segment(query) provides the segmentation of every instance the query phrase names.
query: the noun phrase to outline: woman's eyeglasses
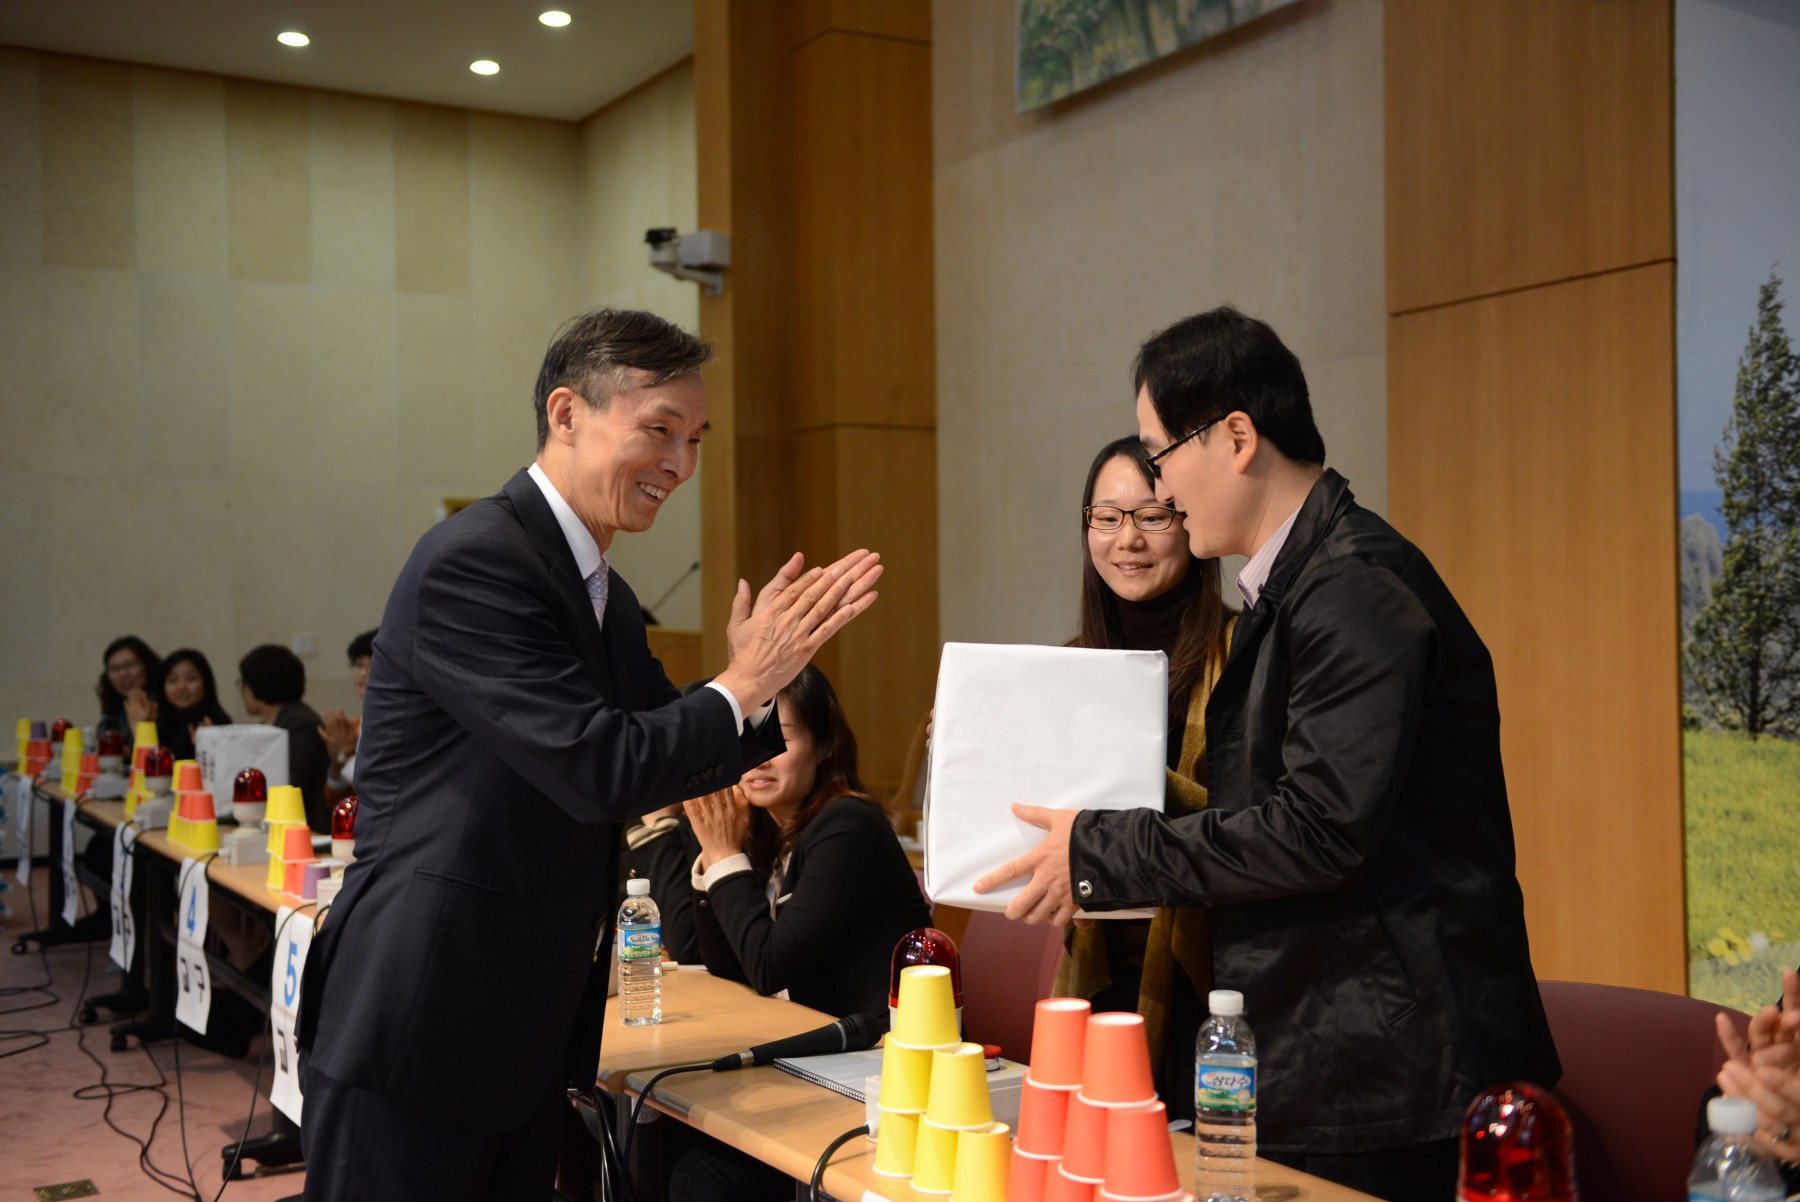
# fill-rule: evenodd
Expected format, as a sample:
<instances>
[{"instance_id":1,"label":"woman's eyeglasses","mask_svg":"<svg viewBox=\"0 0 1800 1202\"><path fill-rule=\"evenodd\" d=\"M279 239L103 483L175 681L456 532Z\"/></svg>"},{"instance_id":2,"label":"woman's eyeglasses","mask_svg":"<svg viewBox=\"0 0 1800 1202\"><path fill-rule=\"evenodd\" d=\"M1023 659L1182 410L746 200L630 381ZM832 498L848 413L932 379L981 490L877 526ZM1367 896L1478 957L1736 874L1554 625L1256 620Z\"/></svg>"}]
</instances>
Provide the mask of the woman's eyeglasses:
<instances>
[{"instance_id":1,"label":"woman's eyeglasses","mask_svg":"<svg viewBox=\"0 0 1800 1202\"><path fill-rule=\"evenodd\" d=\"M1086 506L1083 510L1085 524L1089 528L1106 534L1119 531L1127 518L1141 531L1148 532L1168 531L1183 514L1179 511L1165 506L1148 506L1127 510L1112 506Z\"/></svg>"}]
</instances>

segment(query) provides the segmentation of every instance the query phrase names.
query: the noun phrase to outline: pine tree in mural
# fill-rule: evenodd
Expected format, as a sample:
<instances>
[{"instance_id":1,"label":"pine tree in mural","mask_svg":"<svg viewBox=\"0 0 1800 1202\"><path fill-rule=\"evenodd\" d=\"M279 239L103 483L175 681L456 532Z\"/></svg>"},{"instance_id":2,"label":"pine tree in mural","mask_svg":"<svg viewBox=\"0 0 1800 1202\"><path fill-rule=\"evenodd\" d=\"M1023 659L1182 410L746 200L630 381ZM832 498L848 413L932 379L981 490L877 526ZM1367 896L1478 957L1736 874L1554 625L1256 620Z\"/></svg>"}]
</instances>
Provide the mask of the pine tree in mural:
<instances>
[{"instance_id":1,"label":"pine tree in mural","mask_svg":"<svg viewBox=\"0 0 1800 1202\"><path fill-rule=\"evenodd\" d=\"M1695 621L1687 655L1688 675L1708 716L1725 728L1791 737L1800 736L1800 366L1782 322L1781 280L1773 274L1760 289L1757 316L1739 363L1732 411L1714 456L1714 473L1723 492L1722 513L1727 530L1722 565L1708 602Z\"/></svg>"}]
</instances>

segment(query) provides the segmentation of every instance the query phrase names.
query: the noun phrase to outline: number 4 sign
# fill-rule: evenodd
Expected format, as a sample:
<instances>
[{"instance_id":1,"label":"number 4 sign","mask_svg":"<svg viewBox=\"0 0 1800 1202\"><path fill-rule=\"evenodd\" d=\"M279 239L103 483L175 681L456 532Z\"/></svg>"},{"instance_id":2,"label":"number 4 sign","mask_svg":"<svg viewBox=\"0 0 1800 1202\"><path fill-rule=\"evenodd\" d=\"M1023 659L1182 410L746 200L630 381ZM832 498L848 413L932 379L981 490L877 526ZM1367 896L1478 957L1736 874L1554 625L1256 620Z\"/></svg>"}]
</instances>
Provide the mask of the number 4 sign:
<instances>
[{"instance_id":1,"label":"number 4 sign","mask_svg":"<svg viewBox=\"0 0 1800 1202\"><path fill-rule=\"evenodd\" d=\"M271 1013L275 1069L271 1089L271 1102L296 1123L301 1123L302 1098L298 1075L297 1051L294 1040L295 1015L299 1002L302 975L313 935L313 916L284 906L278 910L276 922L277 939L271 977Z\"/></svg>"},{"instance_id":2,"label":"number 4 sign","mask_svg":"<svg viewBox=\"0 0 1800 1202\"><path fill-rule=\"evenodd\" d=\"M178 880L178 892L176 962L177 993L176 1014L177 1020L202 1035L206 1032L211 1000L212 986L209 967L203 948L209 920L209 889L204 862L189 858L183 860Z\"/></svg>"}]
</instances>

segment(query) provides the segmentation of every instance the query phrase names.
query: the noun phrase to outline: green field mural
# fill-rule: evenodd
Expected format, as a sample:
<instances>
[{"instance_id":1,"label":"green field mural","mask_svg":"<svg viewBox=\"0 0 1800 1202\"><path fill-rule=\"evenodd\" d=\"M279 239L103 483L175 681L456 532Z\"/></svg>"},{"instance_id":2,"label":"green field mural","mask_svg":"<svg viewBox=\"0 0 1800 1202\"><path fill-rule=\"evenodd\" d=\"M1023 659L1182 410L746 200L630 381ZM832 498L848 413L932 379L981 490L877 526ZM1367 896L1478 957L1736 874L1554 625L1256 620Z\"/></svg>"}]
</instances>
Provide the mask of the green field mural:
<instances>
[{"instance_id":1,"label":"green field mural","mask_svg":"<svg viewBox=\"0 0 1800 1202\"><path fill-rule=\"evenodd\" d=\"M1800 804L1796 804L1796 785L1800 780L1800 742L1716 730L1689 729L1684 736L1688 943L1692 995L1752 1012L1780 995L1781 968L1800 964L1800 876L1793 851L1800 846Z\"/></svg>"},{"instance_id":2,"label":"green field mural","mask_svg":"<svg viewBox=\"0 0 1800 1202\"><path fill-rule=\"evenodd\" d=\"M1019 113L1059 100L1252 20L1294 0L1018 0L1016 90Z\"/></svg>"}]
</instances>

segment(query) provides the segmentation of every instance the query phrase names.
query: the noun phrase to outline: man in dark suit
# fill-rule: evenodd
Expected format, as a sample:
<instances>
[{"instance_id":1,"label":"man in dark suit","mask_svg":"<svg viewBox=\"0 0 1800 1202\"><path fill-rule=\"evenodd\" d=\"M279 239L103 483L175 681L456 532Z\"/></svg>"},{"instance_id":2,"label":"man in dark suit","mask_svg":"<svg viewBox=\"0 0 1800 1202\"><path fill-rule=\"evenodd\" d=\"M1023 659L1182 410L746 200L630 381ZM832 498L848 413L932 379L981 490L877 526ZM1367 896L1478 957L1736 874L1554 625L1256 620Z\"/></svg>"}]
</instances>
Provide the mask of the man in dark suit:
<instances>
[{"instance_id":1,"label":"man in dark suit","mask_svg":"<svg viewBox=\"0 0 1800 1202\"><path fill-rule=\"evenodd\" d=\"M619 826L646 811L721 788L783 748L772 700L825 640L872 603L880 566L867 551L804 574L797 554L754 601L741 580L727 633L731 659L712 686L681 698L649 651L638 599L603 559L614 533L648 529L668 494L691 476L707 421L700 371L709 348L651 314L600 310L574 320L549 348L535 391L539 454L499 492L436 526L420 540L394 587L375 641L358 761L358 857L311 948L299 1011L308 1199L549 1197L567 1088L593 1087L611 942Z\"/></svg>"},{"instance_id":2,"label":"man in dark suit","mask_svg":"<svg viewBox=\"0 0 1800 1202\"><path fill-rule=\"evenodd\" d=\"M1019 805L1014 811L1050 833L1035 851L986 877L978 889L1033 873L1007 914L1030 921L1067 921L1077 904L1097 910L1159 905L1211 906L1213 980L1241 993L1259 1045L1258 1121L1260 1153L1395 1202L1444 1198L1454 1193L1460 1116L1479 1089L1520 1077L1551 1086L1560 1074L1529 957L1499 743L1499 715L1491 658L1477 633L1424 555L1354 499L1344 478L1326 468L1301 365L1267 325L1226 307L1184 320L1145 343L1136 365L1139 433L1199 556L1249 555L1237 582L1246 604L1207 710L1209 808L1171 820L1158 811L1055 812Z\"/></svg>"}]
</instances>

